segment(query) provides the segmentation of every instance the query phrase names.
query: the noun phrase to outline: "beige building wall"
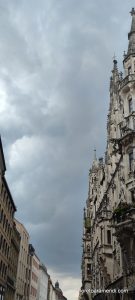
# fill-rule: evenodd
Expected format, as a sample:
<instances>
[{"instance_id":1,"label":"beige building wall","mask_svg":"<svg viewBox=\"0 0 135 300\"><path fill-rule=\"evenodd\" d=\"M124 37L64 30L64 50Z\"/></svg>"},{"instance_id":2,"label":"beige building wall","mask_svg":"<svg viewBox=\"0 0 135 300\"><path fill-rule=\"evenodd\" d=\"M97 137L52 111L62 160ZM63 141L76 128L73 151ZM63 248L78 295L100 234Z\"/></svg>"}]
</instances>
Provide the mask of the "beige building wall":
<instances>
[{"instance_id":1,"label":"beige building wall","mask_svg":"<svg viewBox=\"0 0 135 300\"><path fill-rule=\"evenodd\" d=\"M52 300L53 294L53 285L51 279L49 282L49 295L48 299L51 300Z\"/></svg>"},{"instance_id":2,"label":"beige building wall","mask_svg":"<svg viewBox=\"0 0 135 300\"><path fill-rule=\"evenodd\" d=\"M6 290L7 292L8 286L8 282L9 280L8 275L10 270L9 269L9 262L11 243L12 234L13 226L14 214L16 210L16 208L11 194L6 180L5 175L6 168L3 150L2 143L0 137L0 299L4 299L5 291Z\"/></svg>"},{"instance_id":3,"label":"beige building wall","mask_svg":"<svg viewBox=\"0 0 135 300\"><path fill-rule=\"evenodd\" d=\"M15 221L16 227L21 236L20 249L18 265L17 277L16 292L16 299L14 300L26 300L27 283L26 276L28 265L27 261L28 259L28 253L29 239L29 235L26 229L23 224L22 224L17 220L15 218Z\"/></svg>"},{"instance_id":4,"label":"beige building wall","mask_svg":"<svg viewBox=\"0 0 135 300\"><path fill-rule=\"evenodd\" d=\"M35 252L35 250L30 256L30 271L29 288L29 300L37 300L38 296L38 285L39 275L39 271L40 261Z\"/></svg>"},{"instance_id":5,"label":"beige building wall","mask_svg":"<svg viewBox=\"0 0 135 300\"><path fill-rule=\"evenodd\" d=\"M47 270L44 264L40 263L39 270L39 274L38 287L38 291L37 300L48 300L47 295L48 297L48 284L49 276L47 272Z\"/></svg>"},{"instance_id":6,"label":"beige building wall","mask_svg":"<svg viewBox=\"0 0 135 300\"><path fill-rule=\"evenodd\" d=\"M20 242L21 238L19 232L17 231L15 223L14 223L12 231L11 244L10 248L9 257L7 280L7 286L5 295L5 299L3 300L15 300L16 283L17 275L18 263L20 247Z\"/></svg>"}]
</instances>

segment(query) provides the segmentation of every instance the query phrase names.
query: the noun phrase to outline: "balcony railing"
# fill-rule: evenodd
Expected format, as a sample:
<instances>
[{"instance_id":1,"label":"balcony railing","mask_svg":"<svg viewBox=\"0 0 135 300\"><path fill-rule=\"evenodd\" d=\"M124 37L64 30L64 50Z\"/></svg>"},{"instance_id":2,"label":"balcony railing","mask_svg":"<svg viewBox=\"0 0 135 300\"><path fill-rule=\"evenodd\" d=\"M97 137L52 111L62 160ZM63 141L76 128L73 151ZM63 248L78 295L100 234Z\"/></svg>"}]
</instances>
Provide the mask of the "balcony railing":
<instances>
[{"instance_id":1,"label":"balcony railing","mask_svg":"<svg viewBox=\"0 0 135 300\"><path fill-rule=\"evenodd\" d=\"M114 222L116 224L122 223L129 220L130 219L135 215L135 207L132 207L130 208L126 211L123 213L122 212L113 216Z\"/></svg>"},{"instance_id":2,"label":"balcony railing","mask_svg":"<svg viewBox=\"0 0 135 300\"><path fill-rule=\"evenodd\" d=\"M111 211L103 210L99 213L99 217L104 219L108 218L106 219L110 219L112 216L112 212Z\"/></svg>"},{"instance_id":3,"label":"balcony railing","mask_svg":"<svg viewBox=\"0 0 135 300\"><path fill-rule=\"evenodd\" d=\"M129 82L135 81L135 74L130 74L126 76L120 83L120 89L121 89Z\"/></svg>"},{"instance_id":4,"label":"balcony railing","mask_svg":"<svg viewBox=\"0 0 135 300\"><path fill-rule=\"evenodd\" d=\"M104 244L100 245L99 250L100 257L104 258L104 254L108 254L112 255L112 244L106 244L102 243Z\"/></svg>"},{"instance_id":5,"label":"balcony railing","mask_svg":"<svg viewBox=\"0 0 135 300\"><path fill-rule=\"evenodd\" d=\"M127 134L132 132L133 133L135 129L135 112L133 111L129 116L125 117L125 119L120 123L120 127L121 137L126 136L124 135L128 135Z\"/></svg>"}]
</instances>

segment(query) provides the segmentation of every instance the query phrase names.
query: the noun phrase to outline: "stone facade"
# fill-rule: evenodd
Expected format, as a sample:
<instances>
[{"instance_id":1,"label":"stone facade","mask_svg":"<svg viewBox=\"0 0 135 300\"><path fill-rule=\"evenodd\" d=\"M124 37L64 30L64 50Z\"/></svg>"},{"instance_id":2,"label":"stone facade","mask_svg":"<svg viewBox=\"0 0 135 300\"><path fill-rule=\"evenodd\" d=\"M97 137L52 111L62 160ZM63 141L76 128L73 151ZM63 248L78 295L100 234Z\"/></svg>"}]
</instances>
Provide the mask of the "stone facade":
<instances>
[{"instance_id":1,"label":"stone facade","mask_svg":"<svg viewBox=\"0 0 135 300\"><path fill-rule=\"evenodd\" d=\"M55 288L56 300L66 300L68 299L64 296L62 291L59 286L59 282L57 281L55 284Z\"/></svg>"},{"instance_id":2,"label":"stone facade","mask_svg":"<svg viewBox=\"0 0 135 300\"><path fill-rule=\"evenodd\" d=\"M101 158L97 161L96 152L92 166L89 173L89 184L88 197L84 211L83 253L82 258L82 289L81 298L90 299L126 300L135 299L135 11L133 8L131 12L132 20L131 29L128 35L129 43L127 53L124 54L124 59L123 63L124 69L124 74L119 73L115 58L110 83L110 104L107 125L107 143L105 159Z\"/></svg>"},{"instance_id":3,"label":"stone facade","mask_svg":"<svg viewBox=\"0 0 135 300\"><path fill-rule=\"evenodd\" d=\"M14 300L15 298L16 287L17 279L18 260L19 259L20 245L21 238L19 232L17 231L15 223L13 225L11 240L11 244L9 254L8 272L7 277L7 286L4 300Z\"/></svg>"},{"instance_id":4,"label":"stone facade","mask_svg":"<svg viewBox=\"0 0 135 300\"><path fill-rule=\"evenodd\" d=\"M0 137L0 299L4 300L5 291L8 292L9 286L9 282L10 278L9 274L11 273L10 267L11 267L9 260L11 252L12 252L11 249L13 245L11 241L12 240L12 236L14 224L14 214L16 210L16 208L11 194L6 180L5 175L6 168L3 150L2 143ZM14 267L12 270L14 274L15 275L14 271Z\"/></svg>"},{"instance_id":5,"label":"stone facade","mask_svg":"<svg viewBox=\"0 0 135 300\"><path fill-rule=\"evenodd\" d=\"M35 252L35 250L31 243L29 246L28 263L29 267L28 280L29 284L28 295L28 299L31 300L37 300L38 294L38 289L39 273L39 269L40 261Z\"/></svg>"},{"instance_id":6,"label":"stone facade","mask_svg":"<svg viewBox=\"0 0 135 300\"><path fill-rule=\"evenodd\" d=\"M66 300L68 299L64 296L62 291L59 286L59 282L58 281L55 283L55 287L54 287L50 278L49 279L48 294L48 300Z\"/></svg>"},{"instance_id":7,"label":"stone facade","mask_svg":"<svg viewBox=\"0 0 135 300\"><path fill-rule=\"evenodd\" d=\"M48 300L52 300L53 288L52 280L51 279L49 275L48 286L48 294L47 298Z\"/></svg>"},{"instance_id":8,"label":"stone facade","mask_svg":"<svg viewBox=\"0 0 135 300\"><path fill-rule=\"evenodd\" d=\"M28 284L26 276L28 265L28 260L27 262L28 256L29 239L29 235L26 229L22 223L20 223L16 218L15 221L16 227L19 233L21 238L20 245L20 250L19 257L17 274L16 293L15 300L26 300L27 288L27 284Z\"/></svg>"},{"instance_id":9,"label":"stone facade","mask_svg":"<svg viewBox=\"0 0 135 300\"><path fill-rule=\"evenodd\" d=\"M49 275L48 275L46 267L42 264L40 262L39 269L39 274L38 287L38 291L37 300L47 300L48 292L48 285Z\"/></svg>"}]
</instances>

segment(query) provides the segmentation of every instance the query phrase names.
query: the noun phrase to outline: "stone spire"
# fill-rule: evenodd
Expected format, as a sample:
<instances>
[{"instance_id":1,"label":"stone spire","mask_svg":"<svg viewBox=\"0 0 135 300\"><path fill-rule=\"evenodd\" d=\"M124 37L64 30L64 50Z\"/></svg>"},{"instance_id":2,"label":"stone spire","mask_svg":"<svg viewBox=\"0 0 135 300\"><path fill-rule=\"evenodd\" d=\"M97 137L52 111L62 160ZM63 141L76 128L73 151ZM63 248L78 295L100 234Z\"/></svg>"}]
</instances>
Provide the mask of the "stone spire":
<instances>
[{"instance_id":1,"label":"stone spire","mask_svg":"<svg viewBox=\"0 0 135 300\"><path fill-rule=\"evenodd\" d=\"M113 59L113 63L112 76L110 78L110 96L114 95L112 94L115 93L117 92L117 83L119 80L119 73L117 63L116 57L114 55ZM110 100L110 106L111 104L112 100L111 102ZM110 109L111 111L111 106Z\"/></svg>"},{"instance_id":2,"label":"stone spire","mask_svg":"<svg viewBox=\"0 0 135 300\"><path fill-rule=\"evenodd\" d=\"M96 148L94 148L94 161L98 160L97 159L96 154Z\"/></svg>"},{"instance_id":3,"label":"stone spire","mask_svg":"<svg viewBox=\"0 0 135 300\"><path fill-rule=\"evenodd\" d=\"M97 162L99 161L97 161L96 148L94 148L94 152L93 163L93 167L96 167L97 166Z\"/></svg>"},{"instance_id":4,"label":"stone spire","mask_svg":"<svg viewBox=\"0 0 135 300\"><path fill-rule=\"evenodd\" d=\"M117 61L114 55L113 63L113 67L112 74L113 74L112 79L115 79L116 82L119 76L118 68L117 63Z\"/></svg>"},{"instance_id":5,"label":"stone spire","mask_svg":"<svg viewBox=\"0 0 135 300\"><path fill-rule=\"evenodd\" d=\"M129 43L128 48L128 52L127 54L129 55L133 53L135 53L135 10L133 7L131 12L132 20L131 29L128 35Z\"/></svg>"}]
</instances>

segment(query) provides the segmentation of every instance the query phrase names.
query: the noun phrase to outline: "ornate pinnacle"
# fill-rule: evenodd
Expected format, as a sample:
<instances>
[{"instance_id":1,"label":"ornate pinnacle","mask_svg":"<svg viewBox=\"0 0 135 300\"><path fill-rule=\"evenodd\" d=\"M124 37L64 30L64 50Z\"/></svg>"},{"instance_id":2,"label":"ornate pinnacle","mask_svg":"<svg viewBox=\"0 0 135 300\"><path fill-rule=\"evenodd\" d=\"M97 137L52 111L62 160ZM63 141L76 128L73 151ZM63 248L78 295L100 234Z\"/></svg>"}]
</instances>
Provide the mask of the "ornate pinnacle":
<instances>
[{"instance_id":1,"label":"ornate pinnacle","mask_svg":"<svg viewBox=\"0 0 135 300\"><path fill-rule=\"evenodd\" d=\"M131 16L135 15L135 9L133 7L130 13L131 13Z\"/></svg>"},{"instance_id":2,"label":"ornate pinnacle","mask_svg":"<svg viewBox=\"0 0 135 300\"><path fill-rule=\"evenodd\" d=\"M98 159L96 157L96 147L94 150L94 160Z\"/></svg>"}]
</instances>

